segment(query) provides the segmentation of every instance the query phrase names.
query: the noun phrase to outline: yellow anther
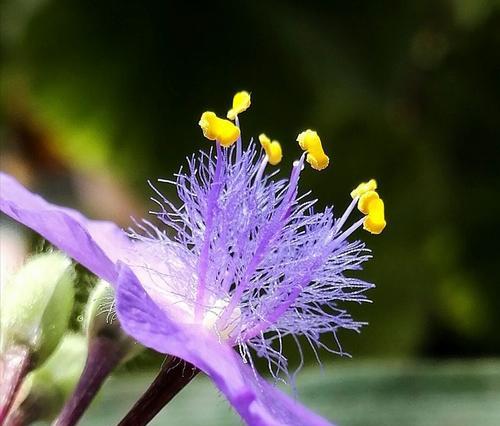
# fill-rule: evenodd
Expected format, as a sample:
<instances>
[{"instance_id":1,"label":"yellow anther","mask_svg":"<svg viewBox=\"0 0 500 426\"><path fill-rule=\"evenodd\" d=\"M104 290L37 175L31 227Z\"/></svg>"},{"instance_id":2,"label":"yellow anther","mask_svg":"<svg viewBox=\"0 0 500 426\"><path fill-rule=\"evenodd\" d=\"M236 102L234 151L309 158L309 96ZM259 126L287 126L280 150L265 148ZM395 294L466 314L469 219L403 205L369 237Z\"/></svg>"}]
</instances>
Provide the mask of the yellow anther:
<instances>
[{"instance_id":1,"label":"yellow anther","mask_svg":"<svg viewBox=\"0 0 500 426\"><path fill-rule=\"evenodd\" d=\"M354 199L359 198L358 203L358 209L366 215L363 224L364 229L373 234L380 234L386 225L384 209L384 204L378 193L376 191L377 187L377 183L375 179L371 179L367 182L363 182L356 187L351 193L351 197Z\"/></svg>"},{"instance_id":2,"label":"yellow anther","mask_svg":"<svg viewBox=\"0 0 500 426\"><path fill-rule=\"evenodd\" d=\"M282 159L282 150L281 146L279 142L275 140L271 141L269 137L268 137L263 133L259 135L259 140L268 158L268 162L272 165L277 165Z\"/></svg>"},{"instance_id":3,"label":"yellow anther","mask_svg":"<svg viewBox=\"0 0 500 426\"><path fill-rule=\"evenodd\" d=\"M240 91L234 95L233 100L232 108L227 112L227 118L231 120L235 119L237 115L246 110L250 107L251 101L250 94L246 91Z\"/></svg>"},{"instance_id":4,"label":"yellow anther","mask_svg":"<svg viewBox=\"0 0 500 426\"><path fill-rule=\"evenodd\" d=\"M231 146L240 136L240 131L238 127L228 120L217 117L215 113L209 111L202 113L199 123L205 137L210 140L217 140L222 146L227 147Z\"/></svg>"},{"instance_id":5,"label":"yellow anther","mask_svg":"<svg viewBox=\"0 0 500 426\"><path fill-rule=\"evenodd\" d=\"M372 201L373 201L380 198L378 193L373 190L369 190L371 191L364 192L359 199L358 204L358 208L362 213L367 214L369 213L369 207Z\"/></svg>"},{"instance_id":6,"label":"yellow anther","mask_svg":"<svg viewBox=\"0 0 500 426\"><path fill-rule=\"evenodd\" d=\"M319 170L323 170L328 166L329 162L329 157L325 153L322 147L321 141L316 131L308 129L309 130L304 131L298 135L297 140L301 148L308 153L306 159L306 160L314 169Z\"/></svg>"},{"instance_id":7,"label":"yellow anther","mask_svg":"<svg viewBox=\"0 0 500 426\"><path fill-rule=\"evenodd\" d=\"M365 193L369 191L373 191L377 189L377 183L375 179L371 179L367 182L363 182L356 187L350 194L353 199L357 197L360 197Z\"/></svg>"},{"instance_id":8,"label":"yellow anther","mask_svg":"<svg viewBox=\"0 0 500 426\"><path fill-rule=\"evenodd\" d=\"M365 219L363 224L363 228L373 234L380 234L386 225L384 210L384 204L382 200L378 197L371 201L368 205L368 213Z\"/></svg>"}]
</instances>

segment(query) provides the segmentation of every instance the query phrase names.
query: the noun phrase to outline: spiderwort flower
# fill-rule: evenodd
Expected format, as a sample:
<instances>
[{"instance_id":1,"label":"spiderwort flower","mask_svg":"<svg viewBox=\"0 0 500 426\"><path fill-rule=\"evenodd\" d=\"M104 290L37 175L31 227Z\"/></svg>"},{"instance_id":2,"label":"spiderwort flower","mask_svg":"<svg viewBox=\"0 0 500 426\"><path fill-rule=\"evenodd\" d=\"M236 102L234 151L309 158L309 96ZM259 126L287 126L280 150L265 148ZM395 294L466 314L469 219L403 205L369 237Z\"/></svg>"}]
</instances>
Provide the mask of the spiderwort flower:
<instances>
[{"instance_id":1,"label":"spiderwort flower","mask_svg":"<svg viewBox=\"0 0 500 426\"><path fill-rule=\"evenodd\" d=\"M252 425L327 425L327 421L312 413L259 377L253 363L253 354L267 359L270 371L276 378L289 376L286 356L282 352L282 340L288 336L298 344L298 336L304 336L315 352L319 348L342 353L337 341L337 332L341 329L359 330L362 324L354 320L339 304L350 301L367 302L364 292L374 286L349 275L371 257L363 242L347 240L361 226L374 233L380 232L385 224L383 206L374 198L365 205L360 201L366 190L358 191L344 213L336 219L331 206L320 212L314 212L315 201L299 195L298 182L306 159L315 169L323 169L329 164L317 133L311 130L301 133L297 139L305 153L293 164L289 179L278 179L275 172L265 174L269 162L277 163L276 146L262 138L264 153L252 142L245 148L241 140L237 115L250 105L249 95L247 103L235 98L231 114L236 124L219 118L212 112L204 112L199 123L205 136L216 143L211 150L189 158L186 170L179 171L176 181L159 180L159 184L167 183L175 185L181 203L178 207L153 184L158 210L153 213L164 225L160 228L148 220L138 221L127 237L113 224L90 221L75 211L55 206L30 193L11 178L2 175L1 210L35 230L85 266L115 286L118 316L124 329L141 343L158 351L183 359L208 374L246 422ZM349 226L345 226L357 204L362 204L366 215ZM332 345L319 337L330 334Z\"/></svg>"}]
</instances>

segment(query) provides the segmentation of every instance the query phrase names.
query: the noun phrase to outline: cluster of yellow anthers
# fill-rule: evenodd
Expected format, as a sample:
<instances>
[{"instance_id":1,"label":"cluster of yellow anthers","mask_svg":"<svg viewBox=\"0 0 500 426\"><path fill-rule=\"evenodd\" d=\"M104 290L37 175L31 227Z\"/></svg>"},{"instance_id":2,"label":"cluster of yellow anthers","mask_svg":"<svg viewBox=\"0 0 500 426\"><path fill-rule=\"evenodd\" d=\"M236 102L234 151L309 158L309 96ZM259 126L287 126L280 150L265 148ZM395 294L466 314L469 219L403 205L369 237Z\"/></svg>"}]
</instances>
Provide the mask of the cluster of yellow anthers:
<instances>
[{"instance_id":1,"label":"cluster of yellow anthers","mask_svg":"<svg viewBox=\"0 0 500 426\"><path fill-rule=\"evenodd\" d=\"M228 120L218 117L213 111L207 111L202 114L199 124L203 131L204 136L210 140L217 140L224 147L230 147L240 136L240 130L238 125L229 120L236 120L239 114L250 108L251 100L250 94L246 91L240 91L234 95L232 106L227 113ZM322 170L328 166L329 160L322 147L321 141L316 131L308 129L298 135L297 140L301 148L307 152L307 160L315 170ZM259 136L259 140L268 158L268 162L272 165L278 165L282 158L282 149L279 142L271 139L263 133Z\"/></svg>"},{"instance_id":2,"label":"cluster of yellow anthers","mask_svg":"<svg viewBox=\"0 0 500 426\"><path fill-rule=\"evenodd\" d=\"M237 120L238 115L248 109L251 104L250 94L244 90L235 94L232 106L227 113L228 120L219 117L213 112L207 111L202 114L199 124L202 129L204 136L210 140L216 140L224 147L228 147L238 140L240 133L238 123L234 124L231 120ZM350 193L353 199L358 199L358 209L366 216L363 223L364 229L373 234L380 234L386 225L383 202L376 190L378 184L373 179L362 183ZM329 164L329 158L324 152L320 138L316 131L308 129L300 133L297 138L300 147L307 152L306 160L315 170L324 170ZM263 133L258 138L267 156L268 162L272 165L276 165L282 160L282 148L278 141L272 140Z\"/></svg>"},{"instance_id":3,"label":"cluster of yellow anthers","mask_svg":"<svg viewBox=\"0 0 500 426\"><path fill-rule=\"evenodd\" d=\"M377 187L377 183L375 179L372 179L367 182L363 182L351 192L351 197L354 199L358 198L358 208L366 217L363 224L364 229L373 234L380 234L386 225L384 209L384 203L376 191Z\"/></svg>"}]
</instances>

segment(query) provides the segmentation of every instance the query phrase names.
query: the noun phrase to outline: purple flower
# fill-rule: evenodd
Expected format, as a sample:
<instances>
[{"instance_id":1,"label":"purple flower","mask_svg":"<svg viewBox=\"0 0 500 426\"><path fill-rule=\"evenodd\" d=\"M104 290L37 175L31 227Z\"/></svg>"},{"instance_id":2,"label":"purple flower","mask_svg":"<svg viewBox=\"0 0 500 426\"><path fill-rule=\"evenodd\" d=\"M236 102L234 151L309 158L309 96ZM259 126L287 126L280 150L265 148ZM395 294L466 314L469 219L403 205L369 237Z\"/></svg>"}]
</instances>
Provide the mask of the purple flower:
<instances>
[{"instance_id":1,"label":"purple flower","mask_svg":"<svg viewBox=\"0 0 500 426\"><path fill-rule=\"evenodd\" d=\"M336 337L338 329L359 330L362 324L353 320L339 304L348 301L367 302L364 292L373 285L347 275L348 271L360 269L360 264L371 256L362 242L346 240L361 225L370 230L369 221L383 219L383 205L370 182L353 191L353 200L340 218L334 218L332 207L316 213L313 208L315 201L298 195L298 181L305 159L313 165L328 164L316 133L310 141L300 139L301 147L310 148L293 166L289 179L277 179L276 174L265 174L269 157L252 142L245 149L237 132L224 120L212 115L209 119L224 127L220 131L200 122L206 136L217 141L213 150L190 157L186 170L179 171L175 182L160 180L153 188L158 209L153 213L163 226L158 226L147 220L137 221L134 229L126 233L111 223L92 221L73 210L53 205L28 191L5 173L0 175L1 211L31 228L93 272L116 286L117 313L125 331L149 348L185 359L209 375L246 422L252 425L292 424L297 425L325 425L329 423L309 411L258 376L252 360L255 355L266 359L274 378L290 378L286 357L282 352L282 340L288 337L299 345L298 336L303 336L316 353L319 348L342 353ZM180 201L179 206L165 198L157 186L165 183L175 185ZM345 224L357 204L366 215L345 230ZM226 136L239 139L233 146ZM323 338L330 333L331 345ZM219 142L219 137L225 140L224 149Z\"/></svg>"}]
</instances>

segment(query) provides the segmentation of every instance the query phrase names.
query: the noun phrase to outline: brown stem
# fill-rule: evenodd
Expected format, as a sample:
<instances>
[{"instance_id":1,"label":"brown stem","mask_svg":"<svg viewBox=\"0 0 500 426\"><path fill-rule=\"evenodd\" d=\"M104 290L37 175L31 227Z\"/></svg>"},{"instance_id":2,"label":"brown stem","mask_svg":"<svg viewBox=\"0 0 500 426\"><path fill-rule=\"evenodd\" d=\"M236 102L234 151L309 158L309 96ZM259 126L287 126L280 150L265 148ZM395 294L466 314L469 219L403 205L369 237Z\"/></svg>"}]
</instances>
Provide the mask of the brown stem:
<instances>
[{"instance_id":1,"label":"brown stem","mask_svg":"<svg viewBox=\"0 0 500 426\"><path fill-rule=\"evenodd\" d=\"M72 426L76 424L86 410L108 376L114 368L118 365L125 355L125 351L118 347L115 341L103 336L99 336L92 339L89 344L89 350L85 367L77 386L70 398L65 404L58 418L54 421L53 426Z\"/></svg>"},{"instance_id":2,"label":"brown stem","mask_svg":"<svg viewBox=\"0 0 500 426\"><path fill-rule=\"evenodd\" d=\"M25 347L21 346L13 346L5 351L0 358L0 424L3 424L12 405L18 390L25 376L29 371L31 362L29 350Z\"/></svg>"},{"instance_id":3,"label":"brown stem","mask_svg":"<svg viewBox=\"0 0 500 426\"><path fill-rule=\"evenodd\" d=\"M177 357L173 357L165 361L158 375L150 386L117 426L143 426L148 424L161 410L170 401L193 379L200 370L191 364Z\"/></svg>"},{"instance_id":4,"label":"brown stem","mask_svg":"<svg viewBox=\"0 0 500 426\"><path fill-rule=\"evenodd\" d=\"M4 424L4 426L24 426L30 423L31 420L29 415L23 410L18 408L18 409L11 411Z\"/></svg>"}]
</instances>

